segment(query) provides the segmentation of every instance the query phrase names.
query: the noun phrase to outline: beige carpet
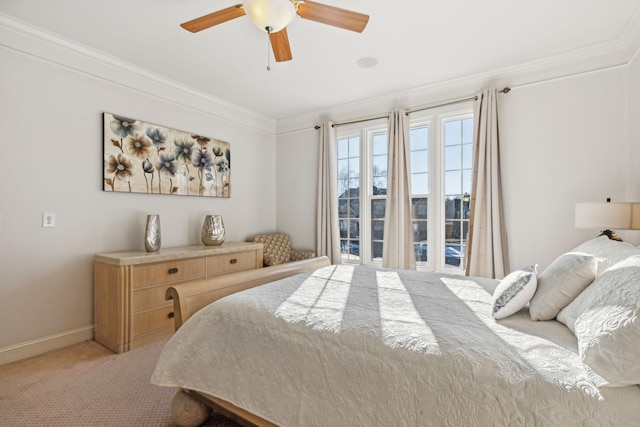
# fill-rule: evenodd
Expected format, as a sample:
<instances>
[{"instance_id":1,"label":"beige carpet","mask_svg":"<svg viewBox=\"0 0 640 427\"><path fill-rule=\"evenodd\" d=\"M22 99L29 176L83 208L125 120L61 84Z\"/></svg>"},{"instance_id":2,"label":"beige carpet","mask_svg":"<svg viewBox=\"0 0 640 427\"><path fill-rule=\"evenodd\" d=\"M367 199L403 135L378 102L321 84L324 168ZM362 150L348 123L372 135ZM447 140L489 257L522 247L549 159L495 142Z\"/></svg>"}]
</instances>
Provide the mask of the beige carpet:
<instances>
[{"instance_id":1,"label":"beige carpet","mask_svg":"<svg viewBox=\"0 0 640 427\"><path fill-rule=\"evenodd\" d=\"M129 352L117 355L93 341L86 342L0 367L0 426L80 426L84 427L99 426L136 426L171 426L170 408L175 389L154 386L148 382L165 341L161 341ZM234 422L215 414L204 425L222 427L239 427Z\"/></svg>"}]
</instances>

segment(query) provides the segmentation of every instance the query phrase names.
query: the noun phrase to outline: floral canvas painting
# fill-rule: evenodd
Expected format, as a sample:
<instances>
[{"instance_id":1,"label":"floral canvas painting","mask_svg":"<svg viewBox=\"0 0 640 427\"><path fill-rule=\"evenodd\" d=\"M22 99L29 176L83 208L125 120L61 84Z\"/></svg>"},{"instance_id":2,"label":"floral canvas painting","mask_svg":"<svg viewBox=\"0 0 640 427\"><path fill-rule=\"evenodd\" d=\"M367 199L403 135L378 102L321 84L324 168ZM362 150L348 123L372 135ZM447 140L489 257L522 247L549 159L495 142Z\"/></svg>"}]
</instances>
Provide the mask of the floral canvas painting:
<instances>
[{"instance_id":1,"label":"floral canvas painting","mask_svg":"<svg viewBox=\"0 0 640 427\"><path fill-rule=\"evenodd\" d=\"M212 197L230 197L231 154L228 142L165 127L109 113L104 113L104 172L103 191Z\"/></svg>"}]
</instances>

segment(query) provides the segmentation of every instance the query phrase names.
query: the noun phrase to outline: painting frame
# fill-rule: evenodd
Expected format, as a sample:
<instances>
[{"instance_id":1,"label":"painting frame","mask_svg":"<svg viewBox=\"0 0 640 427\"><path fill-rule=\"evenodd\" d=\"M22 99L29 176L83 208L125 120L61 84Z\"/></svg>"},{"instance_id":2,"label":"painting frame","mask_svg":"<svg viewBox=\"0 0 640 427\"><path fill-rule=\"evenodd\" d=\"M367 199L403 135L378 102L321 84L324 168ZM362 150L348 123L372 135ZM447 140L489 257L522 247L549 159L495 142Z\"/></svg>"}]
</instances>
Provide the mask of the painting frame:
<instances>
[{"instance_id":1,"label":"painting frame","mask_svg":"<svg viewBox=\"0 0 640 427\"><path fill-rule=\"evenodd\" d=\"M103 112L103 192L117 192L231 198L231 150L229 142L184 131L112 113Z\"/></svg>"}]
</instances>

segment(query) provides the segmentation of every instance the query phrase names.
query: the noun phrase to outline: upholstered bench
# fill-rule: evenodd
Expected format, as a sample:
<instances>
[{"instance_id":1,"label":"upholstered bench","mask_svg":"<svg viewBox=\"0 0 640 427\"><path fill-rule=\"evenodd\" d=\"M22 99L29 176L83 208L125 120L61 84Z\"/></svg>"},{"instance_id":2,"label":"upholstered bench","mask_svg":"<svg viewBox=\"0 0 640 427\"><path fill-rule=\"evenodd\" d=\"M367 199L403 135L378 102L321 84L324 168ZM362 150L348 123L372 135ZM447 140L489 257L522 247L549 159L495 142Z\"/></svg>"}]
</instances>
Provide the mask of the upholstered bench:
<instances>
[{"instance_id":1,"label":"upholstered bench","mask_svg":"<svg viewBox=\"0 0 640 427\"><path fill-rule=\"evenodd\" d=\"M292 249L290 235L283 233L271 233L269 234L263 234L255 235L246 240L249 242L262 243L264 247L263 258L264 266L269 266L276 265L299 260L307 259L315 257L315 252L310 250Z\"/></svg>"}]
</instances>

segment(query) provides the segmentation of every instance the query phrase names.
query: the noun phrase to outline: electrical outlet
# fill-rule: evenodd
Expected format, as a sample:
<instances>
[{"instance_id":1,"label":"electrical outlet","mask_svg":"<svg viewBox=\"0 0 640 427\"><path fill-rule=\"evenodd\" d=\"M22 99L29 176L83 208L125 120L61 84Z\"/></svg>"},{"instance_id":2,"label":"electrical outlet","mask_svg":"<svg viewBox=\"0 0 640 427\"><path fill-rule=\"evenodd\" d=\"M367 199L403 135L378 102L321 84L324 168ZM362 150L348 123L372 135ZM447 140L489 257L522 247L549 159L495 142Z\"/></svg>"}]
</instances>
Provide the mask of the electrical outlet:
<instances>
[{"instance_id":1,"label":"electrical outlet","mask_svg":"<svg viewBox=\"0 0 640 427\"><path fill-rule=\"evenodd\" d=\"M47 228L51 228L55 227L56 215L55 213L51 212L43 212L43 218L42 227Z\"/></svg>"}]
</instances>

